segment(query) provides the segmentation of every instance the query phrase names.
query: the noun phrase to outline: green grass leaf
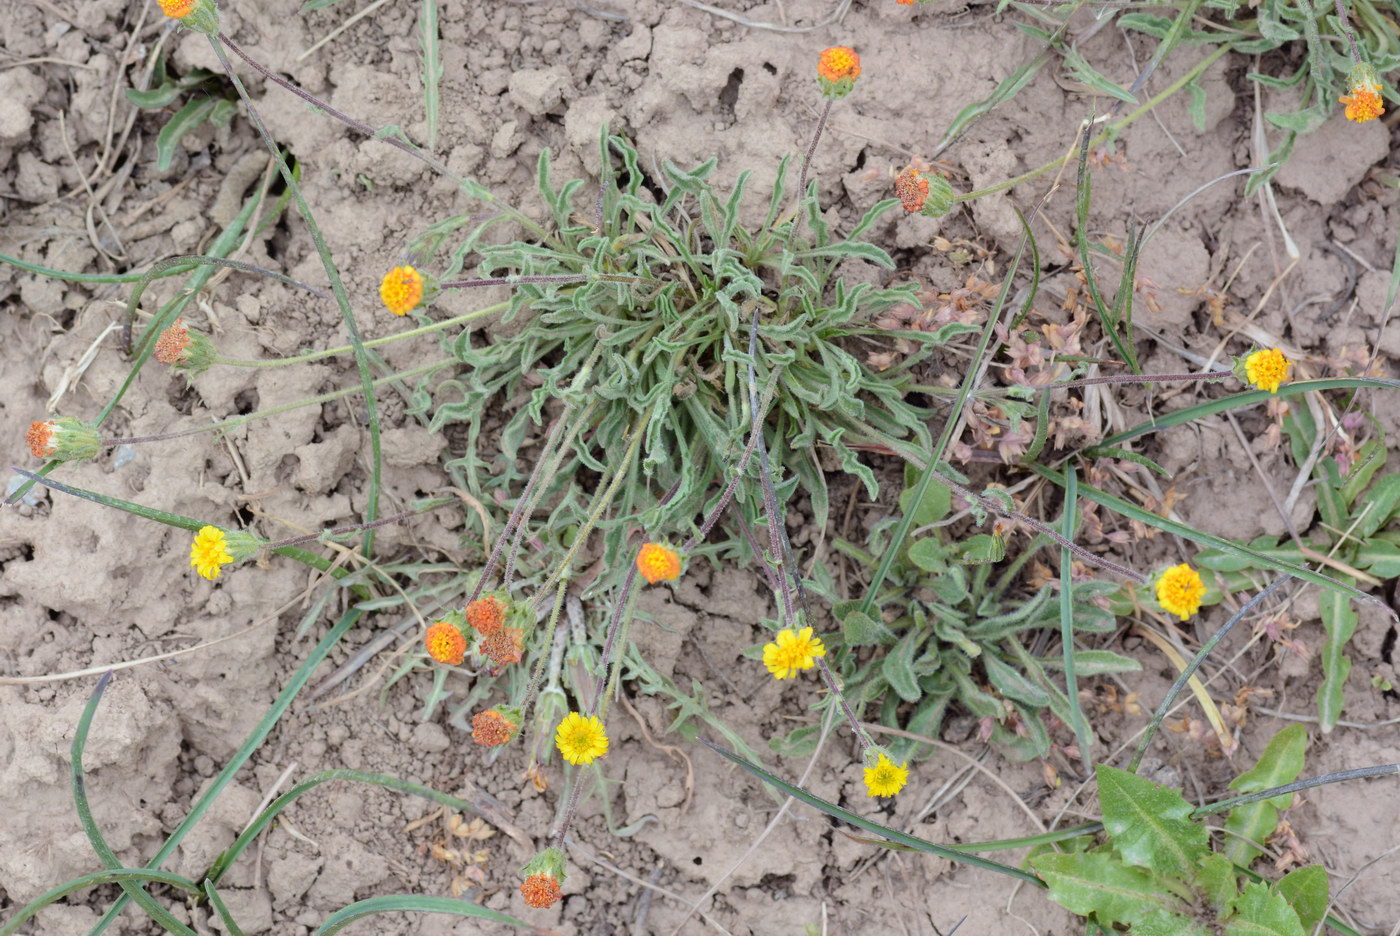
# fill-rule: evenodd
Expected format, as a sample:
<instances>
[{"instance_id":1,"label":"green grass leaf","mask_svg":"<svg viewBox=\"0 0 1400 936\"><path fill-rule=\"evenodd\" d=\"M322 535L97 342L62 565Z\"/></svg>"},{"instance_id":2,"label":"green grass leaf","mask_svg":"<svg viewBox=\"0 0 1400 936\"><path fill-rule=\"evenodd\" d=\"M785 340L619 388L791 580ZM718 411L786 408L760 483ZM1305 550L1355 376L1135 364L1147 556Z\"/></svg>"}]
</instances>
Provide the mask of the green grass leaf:
<instances>
[{"instance_id":1,"label":"green grass leaf","mask_svg":"<svg viewBox=\"0 0 1400 936\"><path fill-rule=\"evenodd\" d=\"M330 936L357 920L377 914L401 912L418 913L435 913L502 923L523 929L535 930L534 926L507 915L476 904L450 898L409 895L388 895L371 898L353 903L332 914L315 931L315 936Z\"/></svg>"},{"instance_id":2,"label":"green grass leaf","mask_svg":"<svg viewBox=\"0 0 1400 936\"><path fill-rule=\"evenodd\" d=\"M1184 879L1192 875L1198 862L1207 852L1208 834L1204 826L1191 820L1192 808L1179 791L1158 785L1131 773L1100 764L1095 768L1104 825L1110 835L1114 849L1128 864L1175 878Z\"/></svg>"}]
</instances>

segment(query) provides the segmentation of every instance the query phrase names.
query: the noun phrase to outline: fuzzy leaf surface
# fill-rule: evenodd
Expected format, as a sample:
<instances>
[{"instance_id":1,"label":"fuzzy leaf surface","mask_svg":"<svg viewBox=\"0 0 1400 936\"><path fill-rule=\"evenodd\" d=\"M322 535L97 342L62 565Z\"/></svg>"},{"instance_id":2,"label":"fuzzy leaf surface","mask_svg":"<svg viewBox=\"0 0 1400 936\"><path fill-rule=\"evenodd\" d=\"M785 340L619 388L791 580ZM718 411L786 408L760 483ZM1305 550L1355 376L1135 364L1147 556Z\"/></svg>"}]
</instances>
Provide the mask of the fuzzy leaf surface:
<instances>
[{"instance_id":1,"label":"fuzzy leaf surface","mask_svg":"<svg viewBox=\"0 0 1400 936\"><path fill-rule=\"evenodd\" d=\"M1114 848L1126 863L1179 879L1185 879L1193 873L1198 861L1207 853L1208 834L1203 826L1190 819L1192 808L1180 793L1116 768L1098 765L1096 771L1103 822L1111 837Z\"/></svg>"},{"instance_id":2,"label":"fuzzy leaf surface","mask_svg":"<svg viewBox=\"0 0 1400 936\"><path fill-rule=\"evenodd\" d=\"M1178 909L1173 899L1164 893L1146 873L1126 866L1111 854L1096 852L1079 854L1047 853L1033 858L1031 863L1048 885L1050 898L1072 912L1082 916L1095 915L1103 926L1119 923L1133 924L1146 920L1154 915Z\"/></svg>"}]
</instances>

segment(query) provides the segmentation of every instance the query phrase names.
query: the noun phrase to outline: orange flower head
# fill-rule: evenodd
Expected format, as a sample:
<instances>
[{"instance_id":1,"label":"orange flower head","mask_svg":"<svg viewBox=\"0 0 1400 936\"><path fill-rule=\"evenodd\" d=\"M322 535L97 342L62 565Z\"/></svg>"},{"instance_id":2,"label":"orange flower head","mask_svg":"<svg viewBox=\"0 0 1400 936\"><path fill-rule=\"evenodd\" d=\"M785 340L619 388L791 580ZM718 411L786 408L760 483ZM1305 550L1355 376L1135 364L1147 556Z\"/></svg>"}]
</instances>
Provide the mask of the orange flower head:
<instances>
[{"instance_id":1,"label":"orange flower head","mask_svg":"<svg viewBox=\"0 0 1400 936\"><path fill-rule=\"evenodd\" d=\"M681 573L681 559L678 553L662 544L649 542L643 545L639 551L636 561L637 569L650 585L661 581L676 581Z\"/></svg>"},{"instance_id":2,"label":"orange flower head","mask_svg":"<svg viewBox=\"0 0 1400 936\"><path fill-rule=\"evenodd\" d=\"M460 665L464 659L467 647L465 637L459 628L447 621L440 621L433 624L426 633L425 646L430 656L438 662L448 665Z\"/></svg>"},{"instance_id":3,"label":"orange flower head","mask_svg":"<svg viewBox=\"0 0 1400 936\"><path fill-rule=\"evenodd\" d=\"M53 440L55 421L50 420L32 422L26 434L26 440L31 453L37 458L46 458L52 455L56 450Z\"/></svg>"},{"instance_id":4,"label":"orange flower head","mask_svg":"<svg viewBox=\"0 0 1400 936\"><path fill-rule=\"evenodd\" d=\"M907 168L898 175L894 185L895 193L907 213L919 212L923 208L929 193L929 180L911 168Z\"/></svg>"},{"instance_id":5,"label":"orange flower head","mask_svg":"<svg viewBox=\"0 0 1400 936\"><path fill-rule=\"evenodd\" d=\"M183 318L177 318L173 324L162 332L157 340L154 353L158 362L167 365L172 365L182 360L191 343L189 333L183 322Z\"/></svg>"},{"instance_id":6,"label":"orange flower head","mask_svg":"<svg viewBox=\"0 0 1400 936\"><path fill-rule=\"evenodd\" d=\"M466 605L464 614L467 622L483 636L489 636L499 630L504 625L506 610L505 606L496 596L488 595Z\"/></svg>"},{"instance_id":7,"label":"orange flower head","mask_svg":"<svg viewBox=\"0 0 1400 936\"><path fill-rule=\"evenodd\" d=\"M1366 122L1377 118L1385 113L1380 84L1371 83L1357 83L1350 88L1351 94L1340 97L1339 102L1345 104L1345 115L1348 120L1359 122Z\"/></svg>"},{"instance_id":8,"label":"orange flower head","mask_svg":"<svg viewBox=\"0 0 1400 936\"><path fill-rule=\"evenodd\" d=\"M818 75L835 84L845 78L853 80L859 77L861 71L859 55L849 47L838 46L825 49L820 55L818 63Z\"/></svg>"},{"instance_id":9,"label":"orange flower head","mask_svg":"<svg viewBox=\"0 0 1400 936\"><path fill-rule=\"evenodd\" d=\"M497 746L506 744L513 738L517 728L516 724L495 709L477 713L472 719L472 737L475 743L485 746Z\"/></svg>"},{"instance_id":10,"label":"orange flower head","mask_svg":"<svg viewBox=\"0 0 1400 936\"><path fill-rule=\"evenodd\" d=\"M527 906L534 908L548 908L561 898L561 887L559 881L554 877L545 873L538 873L529 876L521 885L520 891Z\"/></svg>"},{"instance_id":11,"label":"orange flower head","mask_svg":"<svg viewBox=\"0 0 1400 936\"><path fill-rule=\"evenodd\" d=\"M484 638L481 644L481 652L499 666L503 667L521 661L523 653L523 633L519 629L502 627Z\"/></svg>"},{"instance_id":12,"label":"orange flower head","mask_svg":"<svg viewBox=\"0 0 1400 936\"><path fill-rule=\"evenodd\" d=\"M196 0L158 0L160 7L165 15L172 18L182 19L189 15L195 8Z\"/></svg>"},{"instance_id":13,"label":"orange flower head","mask_svg":"<svg viewBox=\"0 0 1400 936\"><path fill-rule=\"evenodd\" d=\"M383 277L380 287L381 298L386 308L395 315L404 315L421 305L424 295L424 283L422 275L412 266L405 265L394 268Z\"/></svg>"}]
</instances>

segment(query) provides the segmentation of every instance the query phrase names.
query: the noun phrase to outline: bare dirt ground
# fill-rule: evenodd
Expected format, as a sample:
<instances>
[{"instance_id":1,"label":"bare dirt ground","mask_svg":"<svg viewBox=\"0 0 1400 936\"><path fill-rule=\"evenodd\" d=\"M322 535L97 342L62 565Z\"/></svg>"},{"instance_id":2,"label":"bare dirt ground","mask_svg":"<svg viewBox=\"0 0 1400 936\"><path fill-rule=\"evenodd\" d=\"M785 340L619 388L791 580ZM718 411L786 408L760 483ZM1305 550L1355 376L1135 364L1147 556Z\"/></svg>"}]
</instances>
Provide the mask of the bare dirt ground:
<instances>
[{"instance_id":1,"label":"bare dirt ground","mask_svg":"<svg viewBox=\"0 0 1400 936\"><path fill-rule=\"evenodd\" d=\"M865 67L856 91L837 106L813 169L835 220L847 223L888 192L894 172L933 149L951 119L1039 49L985 4L909 7L857 0L839 24L801 32L758 29L680 3L442 2L442 157L534 215L533 166L542 146L556 154L556 178L595 178L600 123L634 138L645 161L689 166L716 155L722 181L752 169L761 191L783 155L803 150L816 122L815 54L829 44L855 46ZM143 864L252 727L326 624L295 640L309 575L285 560L206 583L188 569L186 535L60 495L38 492L0 521L0 917L56 884L99 867L74 814L67 781L69 741L94 677L50 678L238 634L217 647L118 673L89 742L90 791L98 822L124 863ZM593 799L576 831L565 901L528 919L562 934L670 933L713 883L718 889L683 933L947 933L966 915L960 934L1069 934L1083 929L1039 895L983 872L868 847L798 806L750 853L778 805L756 782L665 731L673 716L659 699L636 695L610 718L611 824ZM153 3L123 0L4 0L0 28L0 249L48 267L87 272L139 269L164 256L201 251L267 169L267 157L244 115L185 137L168 172L155 171L155 137L167 114L136 113L123 98L162 45L174 72L218 67L204 37L172 31ZM424 802L375 788L330 785L301 799L225 879L227 898L248 933L305 934L345 902L384 893L448 894L459 877L485 905L520 914L516 870L547 832L562 784L556 767L544 794L525 781L519 744L492 760L455 723L419 720L419 693L406 682L327 705L359 678L292 712L170 863L172 870L196 874L234 837L279 778L343 766L397 775L482 802L505 831L471 844L484 860L454 869L432 846L462 847ZM1181 371L1184 351L1205 359L1229 333L1206 303L1217 289L1232 319L1287 341L1313 373L1327 373L1375 347L1396 354L1396 331L1377 336L1397 222L1395 199L1379 178L1393 168L1391 122L1347 126L1340 116L1300 143L1275 192L1301 257L1270 291L1288 260L1275 226L1235 180L1214 186L1177 211L1147 248L1140 271L1139 348L1148 371ZM254 520L280 536L360 515L366 473L361 408L338 401L186 444L121 450L62 473L75 484L221 524ZM327 233L367 338L400 328L378 306L377 281L425 224L471 207L418 163L349 131L243 70L271 132L301 160L306 194ZM65 284L0 266L0 434L9 464L28 464L23 427L51 411L91 418L127 373L117 340L126 287ZM785 688L740 655L759 637L754 609L770 604L757 574L695 566L675 594L648 593L636 640L653 667L682 686L698 679L717 712L758 750L809 713L810 686ZM415 3L387 3L308 56L301 53L351 15L351 4L294 16L295 3L243 0L223 5L224 29L255 57L360 119L423 134ZM938 841L974 841L1030 834L1062 812L1093 811L1072 779L1051 790L1041 764L1015 764L982 749L955 718L944 735L986 770L948 752L917 766L903 795L883 808L865 797L850 740L840 733L824 747L807 783L814 792ZM1228 56L1205 72L1205 131L1194 127L1182 94L1132 126L1095 167L1095 235L1123 236L1129 218L1156 219L1205 181L1249 165L1256 100L1244 57ZM1175 473L1176 513L1189 523L1239 540L1283 530L1264 483L1287 486L1295 473L1280 451L1258 446L1262 477L1223 419L1161 437L1152 453ZM1394 846L1394 788L1381 781L1320 789L1287 815L1303 844L1342 883L1361 872L1339 902L1374 933L1400 919L1395 857L1366 866ZM942 155L960 191L993 183L1066 153L1081 120L1109 107L1052 67ZM158 432L354 384L344 360L282 370L215 369L193 382L148 368L115 419L121 433ZM233 274L187 312L233 358L282 355L344 341L336 308L270 281ZM966 238L1003 267L1020 231L1012 207L1030 208L1054 175L936 221L887 217L872 236L935 293L963 287L967 275L930 241ZM1244 684L1268 691L1253 700L1279 712L1311 713L1317 662L1280 658L1244 634L1225 648L1235 663L1211 688L1226 701ZM390 394L384 395L389 507L444 486L443 446ZM1215 795L1285 722L1251 713L1233 764L1184 735L1168 735L1153 752L1194 801ZM1364 727L1400 716L1395 696L1371 688L1372 675L1393 675L1389 621L1363 610L1345 718ZM478 525L449 511L380 532L382 554L472 563ZM1394 725L1314 734L1307 773L1400 760ZM1056 241L1072 231L1073 174L1035 225L1047 278L1037 314L1052 322L1074 278ZM286 216L235 256L316 284L325 278L300 220ZM1084 43L1085 55L1125 87L1153 50L1143 37L1106 29ZM1201 389L1179 386L1160 392L1124 391L1101 418L1115 428L1194 401ZM1175 672L1148 644L1124 635L1112 645L1145 661L1120 689L1155 707ZM117 892L107 889L45 911L33 933L86 933ZM803 27L827 18L832 3L720 3L749 21ZM360 932L442 934L496 931L453 918L383 917ZM1144 713L1096 710L1104 756L1143 725ZM1309 647L1321 645L1315 596L1301 590L1289 611ZM334 651L334 666L402 618L376 615ZM1165 87L1205 53L1183 47L1150 80L1148 94ZM1162 540L1123 549L1122 558L1145 570L1180 548ZM436 346L429 338L386 348L389 364L411 368ZM445 294L433 315L469 312L482 295ZM1366 401L1394 439L1399 408ZM889 507L858 504L856 534ZM950 353L929 372L959 374L966 357ZM174 279L153 285L145 305L173 297ZM113 931L154 931L130 912ZM1223 606L1206 614L1196 638L1224 620ZM1259 411L1242 417L1251 436L1268 425ZM807 760L777 760L795 778ZM796 524L798 547L820 540ZM1224 353L1246 350L1248 329Z\"/></svg>"}]
</instances>

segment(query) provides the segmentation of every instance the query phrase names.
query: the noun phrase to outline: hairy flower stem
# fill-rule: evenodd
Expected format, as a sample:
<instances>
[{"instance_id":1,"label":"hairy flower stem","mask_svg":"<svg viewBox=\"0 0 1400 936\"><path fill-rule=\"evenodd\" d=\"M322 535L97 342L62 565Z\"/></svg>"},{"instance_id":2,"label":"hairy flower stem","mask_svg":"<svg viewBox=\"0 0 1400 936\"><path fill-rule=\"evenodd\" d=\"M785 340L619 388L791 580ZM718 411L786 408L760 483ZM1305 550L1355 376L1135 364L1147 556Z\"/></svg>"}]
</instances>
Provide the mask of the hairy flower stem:
<instances>
[{"instance_id":1,"label":"hairy flower stem","mask_svg":"<svg viewBox=\"0 0 1400 936\"><path fill-rule=\"evenodd\" d=\"M780 584L779 591L787 625L795 630L798 624L793 598L794 590L805 611L806 598L799 568L794 560L772 478L772 467L761 432L761 415L754 362L758 353L758 307L756 303L750 325L747 368L750 409L754 423L751 440L756 446L760 461L760 477L768 528L772 560L778 567L771 578ZM829 690L837 700L850 727L865 751L874 745L823 657L816 659L821 675ZM783 570L790 570L793 582L790 587Z\"/></svg>"},{"instance_id":2,"label":"hairy flower stem","mask_svg":"<svg viewBox=\"0 0 1400 936\"><path fill-rule=\"evenodd\" d=\"M632 275L589 272L590 273L550 275L517 275L480 279L452 281L440 284L441 289L468 288L507 285L505 286L524 285L570 284L600 281L629 284L645 283L654 284L658 281Z\"/></svg>"},{"instance_id":3,"label":"hairy flower stem","mask_svg":"<svg viewBox=\"0 0 1400 936\"><path fill-rule=\"evenodd\" d=\"M459 502L451 498L437 499L418 509L409 510L368 522L347 525L317 532L268 543L262 547L266 550L272 550L321 540L325 538L376 528L391 524Z\"/></svg>"},{"instance_id":4,"label":"hairy flower stem","mask_svg":"<svg viewBox=\"0 0 1400 936\"><path fill-rule=\"evenodd\" d=\"M507 301L406 331L362 342L362 347L368 349L431 333L503 311L511 304ZM245 360L231 359L220 356L214 358L214 363L232 366L270 368L315 361L354 351L352 346L347 345L334 348L309 352L300 355L264 360Z\"/></svg>"},{"instance_id":5,"label":"hairy flower stem","mask_svg":"<svg viewBox=\"0 0 1400 936\"><path fill-rule=\"evenodd\" d=\"M148 436L104 439L101 443L104 447L166 441L193 436L209 432L230 431L252 421L311 405L318 405L338 399L363 393L362 387L357 385L243 415L196 428ZM445 359L376 379L371 385L377 388L398 381L431 373L456 363L455 359Z\"/></svg>"},{"instance_id":6,"label":"hairy flower stem","mask_svg":"<svg viewBox=\"0 0 1400 936\"><path fill-rule=\"evenodd\" d=\"M835 98L827 97L814 134L805 153L800 171L794 220L787 241L789 248L795 243L806 215L801 210L802 200L805 196L810 165L834 104Z\"/></svg>"},{"instance_id":7,"label":"hairy flower stem","mask_svg":"<svg viewBox=\"0 0 1400 936\"><path fill-rule=\"evenodd\" d=\"M538 591L532 606L537 610L543 606L543 600L559 580L568 570L572 562L607 509L629 473L628 467L637 454L647 426L654 415L660 400L638 418L631 432L631 439L626 451L618 462L618 466L608 487L597 499L594 508L576 534L573 543L561 561Z\"/></svg>"},{"instance_id":8,"label":"hairy flower stem","mask_svg":"<svg viewBox=\"0 0 1400 936\"><path fill-rule=\"evenodd\" d=\"M1113 384L1129 384L1183 382L1202 380L1212 381L1221 380L1234 376L1232 371L1212 371L1198 373L1138 375L1126 374L1087 378L1029 388L1037 392L1043 392L1094 385Z\"/></svg>"},{"instance_id":9,"label":"hairy flower stem","mask_svg":"<svg viewBox=\"0 0 1400 936\"><path fill-rule=\"evenodd\" d=\"M1336 12L1341 29L1347 40L1351 58L1354 66L1361 64L1362 58L1351 26L1346 8L1342 0L1334 0Z\"/></svg>"},{"instance_id":10,"label":"hairy flower stem","mask_svg":"<svg viewBox=\"0 0 1400 936\"><path fill-rule=\"evenodd\" d=\"M566 598L568 579L561 579L558 586L555 603L550 616L545 635L540 644L542 650L551 648L551 653L540 652L536 662L521 709L521 725L524 726L528 720L530 709L537 695L540 684L544 674L547 658L553 657L552 650L558 622Z\"/></svg>"},{"instance_id":11,"label":"hairy flower stem","mask_svg":"<svg viewBox=\"0 0 1400 936\"><path fill-rule=\"evenodd\" d=\"M381 131L342 112L268 69L246 54L233 40L221 31L216 38L262 76L365 136L380 140L418 159L435 171L462 188L470 186L472 193L484 200L501 208L517 222L542 239L549 238L545 230L513 207L499 203L488 192L449 169L446 165L413 145L390 135L381 135Z\"/></svg>"}]
</instances>

